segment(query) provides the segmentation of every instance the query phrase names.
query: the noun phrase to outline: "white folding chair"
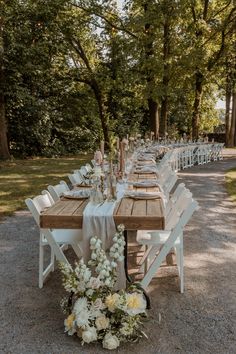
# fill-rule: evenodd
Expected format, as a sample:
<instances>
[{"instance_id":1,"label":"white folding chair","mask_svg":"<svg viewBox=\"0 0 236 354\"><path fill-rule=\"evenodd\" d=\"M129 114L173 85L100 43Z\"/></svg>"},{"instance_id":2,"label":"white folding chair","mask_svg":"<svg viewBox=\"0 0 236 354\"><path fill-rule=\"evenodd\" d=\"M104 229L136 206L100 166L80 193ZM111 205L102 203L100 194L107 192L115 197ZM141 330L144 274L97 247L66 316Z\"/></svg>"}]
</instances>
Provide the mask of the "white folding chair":
<instances>
[{"instance_id":1,"label":"white folding chair","mask_svg":"<svg viewBox=\"0 0 236 354\"><path fill-rule=\"evenodd\" d=\"M192 193L185 187L184 183L180 183L166 205L165 211L166 219L165 230L154 231L161 233L168 231L176 224L180 215L183 211L186 204L186 199L192 197ZM152 244L149 244L150 236L150 231L142 230L138 230L136 240L140 244L146 248L144 254L139 262L140 267L139 271L143 271L149 267L150 262L154 257L156 253L156 250L153 251L153 247Z\"/></svg>"},{"instance_id":2,"label":"white folding chair","mask_svg":"<svg viewBox=\"0 0 236 354\"><path fill-rule=\"evenodd\" d=\"M88 173L91 173L93 170L92 166L88 163L86 163L85 166L87 170Z\"/></svg>"},{"instance_id":3,"label":"white folding chair","mask_svg":"<svg viewBox=\"0 0 236 354\"><path fill-rule=\"evenodd\" d=\"M60 181L60 183L56 185L50 185L48 186L48 190L50 194L55 202L59 200L61 196L64 192L69 191L69 188L65 181Z\"/></svg>"},{"instance_id":4,"label":"white folding chair","mask_svg":"<svg viewBox=\"0 0 236 354\"><path fill-rule=\"evenodd\" d=\"M137 239L139 243L144 244L151 247L148 254L152 253L152 262L150 266L147 270L141 282L141 286L146 289L150 283L152 279L170 251L174 247L176 251L177 264L179 273L180 281L180 292L183 293L184 289L183 257L183 230L186 225L190 219L193 213L198 207L198 203L192 199L192 196L186 196L184 205L182 213L178 217L177 222L175 219L175 225L170 225L171 227L170 231L147 231L144 236L143 232L139 238L139 234L137 234ZM172 223L171 218L170 216L170 222Z\"/></svg>"},{"instance_id":5,"label":"white folding chair","mask_svg":"<svg viewBox=\"0 0 236 354\"><path fill-rule=\"evenodd\" d=\"M73 174L69 174L68 177L70 181L73 186L77 184L83 184L84 182L84 181L81 176L78 172L74 172Z\"/></svg>"},{"instance_id":6,"label":"white folding chair","mask_svg":"<svg viewBox=\"0 0 236 354\"><path fill-rule=\"evenodd\" d=\"M79 171L83 177L86 177L87 173L88 175L88 170L86 166L81 166L81 169L80 167Z\"/></svg>"},{"instance_id":7,"label":"white folding chair","mask_svg":"<svg viewBox=\"0 0 236 354\"><path fill-rule=\"evenodd\" d=\"M49 194L39 195L31 199L29 198L25 200L25 202L40 229L39 260L39 287L42 288L45 280L50 273L50 272L54 271L54 262L55 256L58 261L66 263L70 266L69 262L66 257L63 251L66 245L71 245L78 258L81 258L82 254L82 251L80 247L80 243L82 240L82 230L62 229L44 229L40 228L40 213L47 208L52 206L53 202ZM49 245L51 249L51 256L49 265L44 270L44 247Z\"/></svg>"},{"instance_id":8,"label":"white folding chair","mask_svg":"<svg viewBox=\"0 0 236 354\"><path fill-rule=\"evenodd\" d=\"M169 199L169 195L171 191L175 185L177 181L178 178L175 172L173 171L172 170L170 174L169 174L167 178L164 182L165 183L160 183L163 189L165 196L166 194L167 199Z\"/></svg>"}]
</instances>

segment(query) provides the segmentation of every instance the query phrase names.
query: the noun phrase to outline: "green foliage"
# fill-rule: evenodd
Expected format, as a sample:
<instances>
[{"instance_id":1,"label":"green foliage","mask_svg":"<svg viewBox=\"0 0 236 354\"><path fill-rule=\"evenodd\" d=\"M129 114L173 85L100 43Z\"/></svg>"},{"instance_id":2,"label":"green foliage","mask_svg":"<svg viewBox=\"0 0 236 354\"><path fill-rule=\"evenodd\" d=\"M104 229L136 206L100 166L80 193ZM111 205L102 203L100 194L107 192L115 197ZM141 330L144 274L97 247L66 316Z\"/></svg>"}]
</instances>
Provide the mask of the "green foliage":
<instances>
[{"instance_id":1,"label":"green foliage","mask_svg":"<svg viewBox=\"0 0 236 354\"><path fill-rule=\"evenodd\" d=\"M204 2L183 0L177 2L173 0L148 1L134 0L125 1L123 12L119 13L115 1L96 0L92 1L47 0L13 0L8 2L0 1L3 23L3 36L0 40L4 50L4 67L5 81L0 83L4 91L6 106L6 117L8 121L10 146L12 154L21 156L42 155L49 156L94 149L98 142L106 133L111 136L114 132L121 137L139 130L144 132L150 129L146 117L150 98L162 105L164 100L168 101L167 111L169 131L175 126L179 133L190 133L195 93L195 75L198 70L203 76L203 90L199 109L200 115L199 131L211 131L218 121L214 107L215 103L215 93L223 84L221 67L225 57L232 51L233 41L230 37L235 17L235 11L231 3L223 0L208 2L207 14L204 18ZM222 49L222 38L225 39Z\"/></svg>"}]
</instances>

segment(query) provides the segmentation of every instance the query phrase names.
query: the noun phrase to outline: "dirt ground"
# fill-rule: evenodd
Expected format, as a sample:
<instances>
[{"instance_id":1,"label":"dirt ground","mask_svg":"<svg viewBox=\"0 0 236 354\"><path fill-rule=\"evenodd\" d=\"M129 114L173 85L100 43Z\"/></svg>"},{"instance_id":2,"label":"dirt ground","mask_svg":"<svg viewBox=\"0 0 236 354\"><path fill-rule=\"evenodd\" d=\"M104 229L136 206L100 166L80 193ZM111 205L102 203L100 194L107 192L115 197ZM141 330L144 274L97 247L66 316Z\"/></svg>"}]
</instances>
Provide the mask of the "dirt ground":
<instances>
[{"instance_id":1,"label":"dirt ground","mask_svg":"<svg viewBox=\"0 0 236 354\"><path fill-rule=\"evenodd\" d=\"M184 233L185 261L185 294L180 294L176 267L163 267L149 286L148 292L150 296L152 308L149 312L149 319L144 329L149 337L136 343L123 344L115 353L173 354L177 353L196 354L232 354L236 353L236 205L231 202L226 191L224 181L224 171L236 166L236 150L228 151L225 160L194 167L179 173L179 177L191 190L201 208L194 214ZM59 301L64 294L58 269L49 278L42 289L38 289L38 229L29 213L22 211L2 221L0 227L0 354L77 354L108 353L97 344L81 346L78 339L64 334L63 315L60 310ZM136 249L131 239L130 248L130 258Z\"/></svg>"}]
</instances>

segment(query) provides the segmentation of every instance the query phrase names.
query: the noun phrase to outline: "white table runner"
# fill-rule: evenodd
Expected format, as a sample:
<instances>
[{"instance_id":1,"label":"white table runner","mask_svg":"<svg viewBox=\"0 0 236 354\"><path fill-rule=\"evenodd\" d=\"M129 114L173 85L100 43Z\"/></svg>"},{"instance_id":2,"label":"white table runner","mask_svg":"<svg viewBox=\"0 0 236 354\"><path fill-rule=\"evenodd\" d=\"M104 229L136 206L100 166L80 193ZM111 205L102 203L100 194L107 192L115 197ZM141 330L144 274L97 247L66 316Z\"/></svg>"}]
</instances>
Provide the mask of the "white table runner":
<instances>
[{"instance_id":1,"label":"white table runner","mask_svg":"<svg viewBox=\"0 0 236 354\"><path fill-rule=\"evenodd\" d=\"M84 211L83 216L83 224L82 228L83 232L83 256L86 263L90 258L90 251L89 244L91 236L97 236L102 240L103 248L104 250L108 250L111 246L113 242L112 239L116 232L116 227L114 222L113 213L117 202L105 202L102 204L95 205L89 202ZM117 283L114 290L119 290L126 287L126 278L124 268L124 261L118 263L117 271L118 275Z\"/></svg>"}]
</instances>

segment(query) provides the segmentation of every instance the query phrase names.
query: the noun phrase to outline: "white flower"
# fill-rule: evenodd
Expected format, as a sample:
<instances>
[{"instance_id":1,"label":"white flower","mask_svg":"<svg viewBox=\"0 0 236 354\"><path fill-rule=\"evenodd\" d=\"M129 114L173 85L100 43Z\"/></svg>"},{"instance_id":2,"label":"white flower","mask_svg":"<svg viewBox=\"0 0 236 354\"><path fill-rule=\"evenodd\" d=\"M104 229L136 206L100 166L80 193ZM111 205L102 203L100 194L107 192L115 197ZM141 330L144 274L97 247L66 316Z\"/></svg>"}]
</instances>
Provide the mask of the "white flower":
<instances>
[{"instance_id":1,"label":"white flower","mask_svg":"<svg viewBox=\"0 0 236 354\"><path fill-rule=\"evenodd\" d=\"M105 304L110 312L114 312L116 308L118 308L120 304L120 295L116 293L112 294L111 294L107 296L105 300Z\"/></svg>"},{"instance_id":2,"label":"white flower","mask_svg":"<svg viewBox=\"0 0 236 354\"><path fill-rule=\"evenodd\" d=\"M86 296L91 297L93 295L94 291L93 289L88 289L86 292Z\"/></svg>"},{"instance_id":3,"label":"white flower","mask_svg":"<svg viewBox=\"0 0 236 354\"><path fill-rule=\"evenodd\" d=\"M84 271L83 275L84 281L87 282L88 282L91 276L91 272L88 268Z\"/></svg>"},{"instance_id":4,"label":"white flower","mask_svg":"<svg viewBox=\"0 0 236 354\"><path fill-rule=\"evenodd\" d=\"M116 268L117 267L117 263L113 261L111 263L112 268Z\"/></svg>"},{"instance_id":5,"label":"white flower","mask_svg":"<svg viewBox=\"0 0 236 354\"><path fill-rule=\"evenodd\" d=\"M90 240L90 245L95 245L96 243L96 238L94 237L93 236Z\"/></svg>"},{"instance_id":6,"label":"white flower","mask_svg":"<svg viewBox=\"0 0 236 354\"><path fill-rule=\"evenodd\" d=\"M133 335L132 334L134 329L133 327L128 324L130 323L124 322L122 325L121 330L120 328L120 333L125 336Z\"/></svg>"},{"instance_id":7,"label":"white flower","mask_svg":"<svg viewBox=\"0 0 236 354\"><path fill-rule=\"evenodd\" d=\"M85 282L83 281L79 281L77 285L76 293L77 292L84 292L86 288Z\"/></svg>"},{"instance_id":8,"label":"white flower","mask_svg":"<svg viewBox=\"0 0 236 354\"><path fill-rule=\"evenodd\" d=\"M111 282L111 279L109 278L108 277L105 281L105 285L108 286L110 286Z\"/></svg>"},{"instance_id":9,"label":"white flower","mask_svg":"<svg viewBox=\"0 0 236 354\"><path fill-rule=\"evenodd\" d=\"M99 278L91 277L89 281L88 286L89 287L92 289L98 289L101 285L101 280Z\"/></svg>"},{"instance_id":10,"label":"white flower","mask_svg":"<svg viewBox=\"0 0 236 354\"><path fill-rule=\"evenodd\" d=\"M109 318L108 318L104 315L99 316L101 317L97 317L95 323L98 330L98 331L100 330L107 329L109 325Z\"/></svg>"},{"instance_id":11,"label":"white flower","mask_svg":"<svg viewBox=\"0 0 236 354\"><path fill-rule=\"evenodd\" d=\"M82 340L87 343L89 343L97 340L97 332L95 327L89 327L84 331L82 333Z\"/></svg>"},{"instance_id":12,"label":"white flower","mask_svg":"<svg viewBox=\"0 0 236 354\"><path fill-rule=\"evenodd\" d=\"M117 227L117 228L119 232L123 232L125 228L123 224L119 224Z\"/></svg>"},{"instance_id":13,"label":"white flower","mask_svg":"<svg viewBox=\"0 0 236 354\"><path fill-rule=\"evenodd\" d=\"M103 348L111 350L116 349L119 345L120 343L118 338L114 335L113 336L110 332L106 334L104 338L102 344L103 342Z\"/></svg>"},{"instance_id":14,"label":"white flower","mask_svg":"<svg viewBox=\"0 0 236 354\"><path fill-rule=\"evenodd\" d=\"M99 310L103 310L105 307L104 303L103 303L101 298L97 298L92 304L92 305L94 308L95 309Z\"/></svg>"},{"instance_id":15,"label":"white flower","mask_svg":"<svg viewBox=\"0 0 236 354\"><path fill-rule=\"evenodd\" d=\"M106 271L104 268L102 271L101 269L100 275L102 278L106 276Z\"/></svg>"},{"instance_id":16,"label":"white flower","mask_svg":"<svg viewBox=\"0 0 236 354\"><path fill-rule=\"evenodd\" d=\"M87 310L82 310L82 311L76 314L76 322L78 327L80 327L84 328L89 326L90 312Z\"/></svg>"},{"instance_id":17,"label":"white flower","mask_svg":"<svg viewBox=\"0 0 236 354\"><path fill-rule=\"evenodd\" d=\"M141 313L145 313L146 305L147 307L146 301L143 296L142 294L135 292L134 293L128 294L126 296L126 301L127 307L126 311L130 316L134 316Z\"/></svg>"},{"instance_id":18,"label":"white flower","mask_svg":"<svg viewBox=\"0 0 236 354\"><path fill-rule=\"evenodd\" d=\"M74 305L73 312L76 315L82 311L85 310L87 310L88 306L87 299L84 297L80 297L82 298L78 298Z\"/></svg>"},{"instance_id":19,"label":"white flower","mask_svg":"<svg viewBox=\"0 0 236 354\"><path fill-rule=\"evenodd\" d=\"M75 323L75 316L74 314L70 314L65 320L64 322L65 328L65 332L68 332L68 335L72 335L76 332Z\"/></svg>"}]
</instances>

